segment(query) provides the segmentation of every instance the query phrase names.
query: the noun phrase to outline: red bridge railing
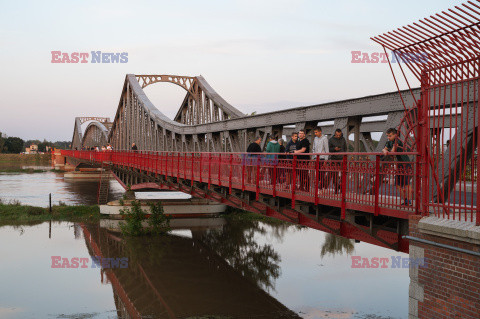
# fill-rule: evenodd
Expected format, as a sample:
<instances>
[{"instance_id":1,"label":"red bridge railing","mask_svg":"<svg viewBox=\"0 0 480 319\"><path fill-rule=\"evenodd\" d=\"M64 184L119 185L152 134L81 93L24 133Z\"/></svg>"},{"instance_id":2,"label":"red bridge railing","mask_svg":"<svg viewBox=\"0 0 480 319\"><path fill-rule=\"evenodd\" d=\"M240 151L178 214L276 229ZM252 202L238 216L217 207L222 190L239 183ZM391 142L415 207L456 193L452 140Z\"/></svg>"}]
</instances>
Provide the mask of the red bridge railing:
<instances>
[{"instance_id":1,"label":"red bridge railing","mask_svg":"<svg viewBox=\"0 0 480 319\"><path fill-rule=\"evenodd\" d=\"M291 199L293 208L297 200L318 204L340 207L344 218L346 209L353 209L372 213L376 215L386 215L405 218L410 214L417 212L419 203L416 199L419 193L416 188L418 165L415 153L401 153L413 156L414 160L408 163L385 159L381 153L331 153L341 160L304 159L296 155L264 153L225 153L122 151L109 151L103 152L64 150L61 155L98 163L106 162L116 165L140 170L145 172L183 180L207 183L209 187L213 185L228 187L230 193L233 189L255 192L258 200L260 194L263 194ZM403 185L408 194L400 189L399 184ZM406 205L405 198L410 200L410 205ZM309 154L311 158L319 154Z\"/></svg>"}]
</instances>

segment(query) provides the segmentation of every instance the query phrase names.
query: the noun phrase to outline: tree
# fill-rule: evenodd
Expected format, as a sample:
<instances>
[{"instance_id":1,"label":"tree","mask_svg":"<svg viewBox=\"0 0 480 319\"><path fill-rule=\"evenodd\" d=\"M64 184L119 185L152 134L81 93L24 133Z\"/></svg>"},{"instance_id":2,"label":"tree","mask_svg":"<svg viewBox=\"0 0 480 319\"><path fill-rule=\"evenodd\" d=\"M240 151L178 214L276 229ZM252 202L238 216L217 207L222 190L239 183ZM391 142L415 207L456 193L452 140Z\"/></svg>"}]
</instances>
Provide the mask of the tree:
<instances>
[{"instance_id":1,"label":"tree","mask_svg":"<svg viewBox=\"0 0 480 319\"><path fill-rule=\"evenodd\" d=\"M4 146L5 152L8 153L13 153L17 154L22 152L24 148L24 140L20 138L16 137L8 137L5 141Z\"/></svg>"},{"instance_id":2,"label":"tree","mask_svg":"<svg viewBox=\"0 0 480 319\"><path fill-rule=\"evenodd\" d=\"M2 136L2 134L0 131L0 153L2 153L4 148L5 140Z\"/></svg>"},{"instance_id":3,"label":"tree","mask_svg":"<svg viewBox=\"0 0 480 319\"><path fill-rule=\"evenodd\" d=\"M38 151L41 152L46 152L46 150L47 146L51 148L53 145L53 143L51 142L49 142L44 139L44 141L39 143L38 144Z\"/></svg>"},{"instance_id":4,"label":"tree","mask_svg":"<svg viewBox=\"0 0 480 319\"><path fill-rule=\"evenodd\" d=\"M60 149L68 149L71 142L72 141L57 141L55 142L54 143L54 147Z\"/></svg>"}]
</instances>

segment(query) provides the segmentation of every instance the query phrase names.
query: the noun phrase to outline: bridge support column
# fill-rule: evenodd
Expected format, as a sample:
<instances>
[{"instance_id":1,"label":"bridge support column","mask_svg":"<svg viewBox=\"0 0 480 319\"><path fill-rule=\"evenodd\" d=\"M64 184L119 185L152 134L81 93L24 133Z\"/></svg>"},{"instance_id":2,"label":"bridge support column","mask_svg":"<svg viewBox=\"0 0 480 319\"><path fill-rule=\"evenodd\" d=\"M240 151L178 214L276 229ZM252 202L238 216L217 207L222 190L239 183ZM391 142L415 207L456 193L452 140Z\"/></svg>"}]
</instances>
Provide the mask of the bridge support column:
<instances>
[{"instance_id":1,"label":"bridge support column","mask_svg":"<svg viewBox=\"0 0 480 319\"><path fill-rule=\"evenodd\" d=\"M480 275L480 227L471 222L462 222L442 219L432 216L423 218L418 215L412 215L409 221L410 261L409 318L478 318L478 309L480 309L480 283L478 279Z\"/></svg>"},{"instance_id":2,"label":"bridge support column","mask_svg":"<svg viewBox=\"0 0 480 319\"><path fill-rule=\"evenodd\" d=\"M362 118L360 116L356 116L354 117L349 117L348 120L348 128L347 139L350 134L353 134L353 144L354 152L360 152L360 127Z\"/></svg>"}]
</instances>

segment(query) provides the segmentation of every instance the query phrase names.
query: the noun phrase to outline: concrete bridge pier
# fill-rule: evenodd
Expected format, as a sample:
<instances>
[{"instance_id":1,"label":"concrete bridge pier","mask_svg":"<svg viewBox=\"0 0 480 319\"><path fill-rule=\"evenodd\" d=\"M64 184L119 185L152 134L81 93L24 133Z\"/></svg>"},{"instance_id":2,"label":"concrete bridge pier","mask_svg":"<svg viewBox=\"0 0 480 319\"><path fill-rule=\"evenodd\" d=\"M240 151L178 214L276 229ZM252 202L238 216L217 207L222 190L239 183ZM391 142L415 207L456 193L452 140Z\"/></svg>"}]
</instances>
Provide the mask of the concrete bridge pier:
<instances>
[{"instance_id":1,"label":"concrete bridge pier","mask_svg":"<svg viewBox=\"0 0 480 319\"><path fill-rule=\"evenodd\" d=\"M426 318L459 318L468 319L479 318L480 298L480 226L475 226L475 222L465 222L443 219L432 216L424 217L417 215L411 215L410 220L409 231L410 251L409 319Z\"/></svg>"}]
</instances>

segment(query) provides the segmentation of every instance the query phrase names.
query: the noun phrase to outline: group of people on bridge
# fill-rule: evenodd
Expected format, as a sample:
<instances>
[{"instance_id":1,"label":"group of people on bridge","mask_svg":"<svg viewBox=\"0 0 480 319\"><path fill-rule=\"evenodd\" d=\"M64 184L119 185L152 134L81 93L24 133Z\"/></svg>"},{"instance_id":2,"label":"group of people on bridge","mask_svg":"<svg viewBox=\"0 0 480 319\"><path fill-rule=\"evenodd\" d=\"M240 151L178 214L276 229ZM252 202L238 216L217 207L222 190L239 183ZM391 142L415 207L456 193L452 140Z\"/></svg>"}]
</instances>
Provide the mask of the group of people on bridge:
<instances>
[{"instance_id":1,"label":"group of people on bridge","mask_svg":"<svg viewBox=\"0 0 480 319\"><path fill-rule=\"evenodd\" d=\"M102 146L82 147L81 151L82 150L98 151L111 151L113 150L113 146L111 144L107 144ZM78 150L76 146L75 149L76 150Z\"/></svg>"},{"instance_id":2,"label":"group of people on bridge","mask_svg":"<svg viewBox=\"0 0 480 319\"><path fill-rule=\"evenodd\" d=\"M347 142L341 129L336 129L333 136L329 138L323 134L321 127L317 126L314 130L314 136L313 145L306 136L305 130L300 130L292 133L290 139L285 146L283 140L274 135L270 136L264 152L261 147L262 138L258 136L247 148L244 162L247 166L247 182L251 182L256 176L257 172L255 164L260 161L262 167L258 173L258 177L263 180L267 179L271 183L286 183L288 188L292 183L292 171L284 167L281 163L286 162L297 167L296 184L299 190L307 192L312 191L312 185L316 183L314 175L318 176L318 190L326 189L332 185L335 194L340 193L342 186L341 173L343 160L347 151ZM411 186L412 168L409 156L405 154L397 154L404 152L404 145L398 137L398 131L394 128L389 128L386 133L388 139L383 150L382 161L388 162L396 161L395 185L402 199L402 205L408 206L412 205L413 190ZM277 171L273 173L273 166L277 166ZM389 153L397 153L393 158ZM318 162L316 169L311 168Z\"/></svg>"}]
</instances>

